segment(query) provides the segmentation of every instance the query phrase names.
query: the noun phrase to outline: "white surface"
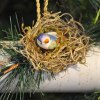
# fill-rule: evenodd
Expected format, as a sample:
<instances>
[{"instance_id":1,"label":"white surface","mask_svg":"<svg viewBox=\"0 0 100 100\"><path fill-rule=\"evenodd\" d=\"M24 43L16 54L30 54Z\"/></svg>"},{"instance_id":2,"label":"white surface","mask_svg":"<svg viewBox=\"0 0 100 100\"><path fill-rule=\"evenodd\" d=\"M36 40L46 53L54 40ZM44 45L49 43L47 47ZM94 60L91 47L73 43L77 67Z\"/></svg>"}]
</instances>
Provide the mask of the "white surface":
<instances>
[{"instance_id":1,"label":"white surface","mask_svg":"<svg viewBox=\"0 0 100 100\"><path fill-rule=\"evenodd\" d=\"M46 79L44 83L41 84L41 90L45 92L88 92L98 90L100 90L100 51L99 53L100 49L99 47L94 47L93 51L88 52L86 59L86 66L81 64L79 64L69 67L67 70L60 73L55 76L56 79L51 79L51 81L50 81Z\"/></svg>"},{"instance_id":2,"label":"white surface","mask_svg":"<svg viewBox=\"0 0 100 100\"><path fill-rule=\"evenodd\" d=\"M40 86L40 90L42 90L44 92L89 92L97 90L100 90L100 51L99 53L100 49L99 47L94 47L93 51L88 52L86 59L86 66L81 64L76 64L78 65L71 66L65 71L58 73L60 74L55 75L55 79L50 79L52 80L45 79L45 80ZM17 79L16 80L17 82Z\"/></svg>"}]
</instances>

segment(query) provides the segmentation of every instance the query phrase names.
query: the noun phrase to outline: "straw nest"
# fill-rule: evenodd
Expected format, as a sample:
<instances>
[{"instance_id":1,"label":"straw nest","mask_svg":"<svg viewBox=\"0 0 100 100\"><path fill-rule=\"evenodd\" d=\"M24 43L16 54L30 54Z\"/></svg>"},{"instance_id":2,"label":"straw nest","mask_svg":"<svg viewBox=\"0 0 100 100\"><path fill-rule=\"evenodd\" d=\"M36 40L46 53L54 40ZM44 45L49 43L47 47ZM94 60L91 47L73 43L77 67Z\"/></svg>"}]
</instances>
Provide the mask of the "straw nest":
<instances>
[{"instance_id":1,"label":"straw nest","mask_svg":"<svg viewBox=\"0 0 100 100\"><path fill-rule=\"evenodd\" d=\"M58 13L45 13L45 14L40 20L36 22L36 24L31 27L24 27L24 25L22 25L22 29L24 34L20 41L21 44L24 45L24 49L19 51L22 55L23 55L29 60L33 67L33 70L42 70L50 72L57 73L67 68L69 66L67 65L77 64L78 62L83 64L86 62L85 59L87 52L89 49L89 42L90 38L85 34L83 26L78 22L74 20L72 16L71 15L67 13L61 15L58 11ZM58 32L57 33L58 38L56 42L57 42L57 46L55 49L51 50L46 50L39 47L36 43L36 39L39 34L47 32L51 32L50 31Z\"/></svg>"}]
</instances>

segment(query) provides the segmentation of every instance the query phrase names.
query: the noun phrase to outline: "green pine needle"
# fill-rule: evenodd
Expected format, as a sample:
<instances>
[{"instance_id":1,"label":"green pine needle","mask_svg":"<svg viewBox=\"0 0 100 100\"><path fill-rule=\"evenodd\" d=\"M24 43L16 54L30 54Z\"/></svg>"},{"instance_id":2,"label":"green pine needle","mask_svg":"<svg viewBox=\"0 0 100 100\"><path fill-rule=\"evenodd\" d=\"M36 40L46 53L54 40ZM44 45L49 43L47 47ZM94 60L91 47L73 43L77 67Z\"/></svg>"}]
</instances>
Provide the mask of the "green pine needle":
<instances>
[{"instance_id":1,"label":"green pine needle","mask_svg":"<svg viewBox=\"0 0 100 100\"><path fill-rule=\"evenodd\" d=\"M94 20L94 24L95 24L99 21L100 15L100 8L97 12L97 14Z\"/></svg>"}]
</instances>

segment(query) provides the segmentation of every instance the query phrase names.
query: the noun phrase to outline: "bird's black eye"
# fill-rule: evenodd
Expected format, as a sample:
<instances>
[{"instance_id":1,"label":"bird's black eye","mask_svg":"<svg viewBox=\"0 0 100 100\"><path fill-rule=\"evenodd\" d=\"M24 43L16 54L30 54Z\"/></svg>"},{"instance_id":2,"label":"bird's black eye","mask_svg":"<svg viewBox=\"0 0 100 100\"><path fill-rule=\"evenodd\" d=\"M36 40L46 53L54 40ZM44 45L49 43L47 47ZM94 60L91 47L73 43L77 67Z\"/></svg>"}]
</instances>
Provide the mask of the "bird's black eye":
<instances>
[{"instance_id":1,"label":"bird's black eye","mask_svg":"<svg viewBox=\"0 0 100 100\"><path fill-rule=\"evenodd\" d=\"M42 42L39 43L42 44Z\"/></svg>"},{"instance_id":2,"label":"bird's black eye","mask_svg":"<svg viewBox=\"0 0 100 100\"><path fill-rule=\"evenodd\" d=\"M42 42L40 41L41 46L42 44Z\"/></svg>"}]
</instances>

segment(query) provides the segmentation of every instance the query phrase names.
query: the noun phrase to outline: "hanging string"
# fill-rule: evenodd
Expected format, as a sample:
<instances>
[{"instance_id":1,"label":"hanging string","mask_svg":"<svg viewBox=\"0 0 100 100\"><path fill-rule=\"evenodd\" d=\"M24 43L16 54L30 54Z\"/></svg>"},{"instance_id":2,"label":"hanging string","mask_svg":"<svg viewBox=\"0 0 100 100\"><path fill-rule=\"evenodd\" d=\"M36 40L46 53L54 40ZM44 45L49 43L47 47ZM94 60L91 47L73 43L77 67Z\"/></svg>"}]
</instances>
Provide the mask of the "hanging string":
<instances>
[{"instance_id":1,"label":"hanging string","mask_svg":"<svg viewBox=\"0 0 100 100\"><path fill-rule=\"evenodd\" d=\"M37 13L37 21L39 21L41 17L40 10L40 4L39 0L36 0Z\"/></svg>"},{"instance_id":2,"label":"hanging string","mask_svg":"<svg viewBox=\"0 0 100 100\"><path fill-rule=\"evenodd\" d=\"M48 9L47 10L48 6L47 8L48 4L48 0L44 0L44 13L47 13Z\"/></svg>"}]
</instances>

